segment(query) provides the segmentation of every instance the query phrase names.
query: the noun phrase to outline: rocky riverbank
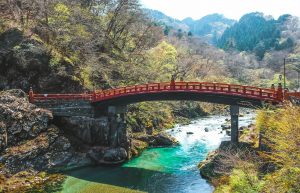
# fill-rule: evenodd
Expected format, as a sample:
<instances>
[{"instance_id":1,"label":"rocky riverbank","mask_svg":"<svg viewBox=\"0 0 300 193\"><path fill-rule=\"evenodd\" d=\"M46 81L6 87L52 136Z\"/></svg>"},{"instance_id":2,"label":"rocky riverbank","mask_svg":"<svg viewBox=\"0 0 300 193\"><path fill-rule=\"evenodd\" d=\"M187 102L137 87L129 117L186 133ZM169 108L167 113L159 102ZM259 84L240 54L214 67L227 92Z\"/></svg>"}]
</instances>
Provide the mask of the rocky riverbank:
<instances>
[{"instance_id":1,"label":"rocky riverbank","mask_svg":"<svg viewBox=\"0 0 300 193\"><path fill-rule=\"evenodd\" d=\"M234 144L229 141L223 141L218 149L213 151L209 153L206 159L199 163L198 167L200 171L201 176L206 179L215 186L218 186L219 182L222 181L222 177L229 175L231 171L234 166L235 159L240 158L238 159L243 159L243 155L255 154L255 149L254 147L258 146L258 134L253 124L251 124L246 127L240 127L239 130L239 144ZM230 135L229 130L230 132L230 126L224 125L223 124L222 129L226 131L226 133Z\"/></svg>"},{"instance_id":2,"label":"rocky riverbank","mask_svg":"<svg viewBox=\"0 0 300 193\"><path fill-rule=\"evenodd\" d=\"M32 189L44 189L60 182L63 176L53 173L60 171L84 166L100 164L118 164L130 159L132 155L136 156L145 148L149 146L158 146L173 145L177 142L165 134L149 134L135 135L128 131L125 123L116 122L116 125L112 124L104 117L95 119L84 117L76 117L57 120L50 111L38 107L29 103L26 94L20 90L9 90L0 93L0 190L6 192L22 192Z\"/></svg>"}]
</instances>

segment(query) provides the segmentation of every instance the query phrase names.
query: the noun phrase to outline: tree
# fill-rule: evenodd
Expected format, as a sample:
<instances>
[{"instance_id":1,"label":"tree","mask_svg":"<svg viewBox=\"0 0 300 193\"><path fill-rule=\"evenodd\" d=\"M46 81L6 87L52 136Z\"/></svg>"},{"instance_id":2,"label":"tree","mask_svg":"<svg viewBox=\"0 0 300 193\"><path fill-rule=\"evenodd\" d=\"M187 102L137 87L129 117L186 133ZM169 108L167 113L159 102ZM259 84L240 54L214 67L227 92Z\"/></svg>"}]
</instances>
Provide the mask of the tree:
<instances>
[{"instance_id":1,"label":"tree","mask_svg":"<svg viewBox=\"0 0 300 193\"><path fill-rule=\"evenodd\" d=\"M218 47L222 48L226 50L233 48L239 51L253 51L258 54L258 58L262 59L265 51L275 47L277 42L280 37L280 31L277 26L276 20L272 18L267 19L262 13L257 13L252 13L244 15L239 21L239 22L230 27L226 29L221 37L218 42Z\"/></svg>"},{"instance_id":2,"label":"tree","mask_svg":"<svg viewBox=\"0 0 300 193\"><path fill-rule=\"evenodd\" d=\"M148 55L149 66L148 69L149 69L148 73L150 73L152 77L149 77L151 81L170 81L171 77L175 72L175 69L177 61L177 51L174 46L173 46L165 41L164 41L159 44L159 45L152 49L150 51Z\"/></svg>"}]
</instances>

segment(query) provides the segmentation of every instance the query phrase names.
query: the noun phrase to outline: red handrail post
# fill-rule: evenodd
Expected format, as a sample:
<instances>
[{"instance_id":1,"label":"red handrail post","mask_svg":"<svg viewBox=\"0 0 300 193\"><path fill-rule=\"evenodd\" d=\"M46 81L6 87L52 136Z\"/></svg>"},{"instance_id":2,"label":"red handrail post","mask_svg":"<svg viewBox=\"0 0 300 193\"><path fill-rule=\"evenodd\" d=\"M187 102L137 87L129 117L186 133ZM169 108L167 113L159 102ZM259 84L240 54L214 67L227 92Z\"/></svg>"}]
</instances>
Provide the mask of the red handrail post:
<instances>
[{"instance_id":1,"label":"red handrail post","mask_svg":"<svg viewBox=\"0 0 300 193\"><path fill-rule=\"evenodd\" d=\"M32 103L34 102L34 95L32 87L30 87L29 94L29 102Z\"/></svg>"},{"instance_id":2,"label":"red handrail post","mask_svg":"<svg viewBox=\"0 0 300 193\"><path fill-rule=\"evenodd\" d=\"M262 89L259 89L259 94L261 98L263 96L263 92Z\"/></svg>"},{"instance_id":3,"label":"red handrail post","mask_svg":"<svg viewBox=\"0 0 300 193\"><path fill-rule=\"evenodd\" d=\"M172 79L170 84L171 90L175 90L175 81L172 77Z\"/></svg>"},{"instance_id":4,"label":"red handrail post","mask_svg":"<svg viewBox=\"0 0 300 193\"><path fill-rule=\"evenodd\" d=\"M275 85L273 83L271 86L271 90L275 91Z\"/></svg>"},{"instance_id":5,"label":"red handrail post","mask_svg":"<svg viewBox=\"0 0 300 193\"><path fill-rule=\"evenodd\" d=\"M273 98L276 94L275 84L274 86L274 84L271 84L271 89L273 93L272 94Z\"/></svg>"},{"instance_id":6,"label":"red handrail post","mask_svg":"<svg viewBox=\"0 0 300 193\"><path fill-rule=\"evenodd\" d=\"M283 101L283 93L282 84L280 83L278 84L277 95L277 99L281 101Z\"/></svg>"},{"instance_id":7,"label":"red handrail post","mask_svg":"<svg viewBox=\"0 0 300 193\"><path fill-rule=\"evenodd\" d=\"M96 101L96 92L97 91L93 90L93 95L92 100L95 101Z\"/></svg>"}]
</instances>

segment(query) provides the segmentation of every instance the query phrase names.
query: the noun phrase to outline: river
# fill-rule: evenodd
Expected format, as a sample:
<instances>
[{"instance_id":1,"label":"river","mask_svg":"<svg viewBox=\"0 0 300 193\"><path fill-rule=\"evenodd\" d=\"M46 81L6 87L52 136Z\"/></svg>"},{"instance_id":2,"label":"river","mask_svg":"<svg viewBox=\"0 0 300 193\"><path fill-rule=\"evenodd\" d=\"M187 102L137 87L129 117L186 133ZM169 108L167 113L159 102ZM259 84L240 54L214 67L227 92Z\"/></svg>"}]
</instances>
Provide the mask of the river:
<instances>
[{"instance_id":1,"label":"river","mask_svg":"<svg viewBox=\"0 0 300 193\"><path fill-rule=\"evenodd\" d=\"M201 118L188 125L182 126L178 125L173 129L167 131L179 141L180 145L175 147L163 148L152 148L143 152L141 156L135 158L119 167L89 167L73 171L66 173L67 178L62 187L62 193L92 193L96 192L103 193L131 193L138 192L161 193L209 193L213 192L213 187L200 176L197 166L200 161L205 159L209 151L216 149L220 144L222 140L229 139L224 132L222 134L221 125L225 123L226 116L208 116L210 117ZM246 126L253 123L254 114L249 114L239 119L239 126ZM209 132L204 132L206 127ZM193 134L187 134L187 132L193 132Z\"/></svg>"}]
</instances>

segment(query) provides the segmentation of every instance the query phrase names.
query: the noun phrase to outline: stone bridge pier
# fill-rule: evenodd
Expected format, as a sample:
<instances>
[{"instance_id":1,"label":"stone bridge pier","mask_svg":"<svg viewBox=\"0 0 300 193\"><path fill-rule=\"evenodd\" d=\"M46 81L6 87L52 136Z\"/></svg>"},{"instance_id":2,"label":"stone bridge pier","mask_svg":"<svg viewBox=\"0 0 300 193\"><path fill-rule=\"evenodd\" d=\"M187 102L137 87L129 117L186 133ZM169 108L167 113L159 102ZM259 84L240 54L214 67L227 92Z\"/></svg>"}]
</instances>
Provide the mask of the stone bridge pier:
<instances>
[{"instance_id":1,"label":"stone bridge pier","mask_svg":"<svg viewBox=\"0 0 300 193\"><path fill-rule=\"evenodd\" d=\"M235 105L231 105L230 107L231 123L231 142L234 143L238 143L239 135L239 123L238 125L239 119L238 121L239 115L239 106Z\"/></svg>"},{"instance_id":2,"label":"stone bridge pier","mask_svg":"<svg viewBox=\"0 0 300 193\"><path fill-rule=\"evenodd\" d=\"M53 101L34 102L40 107L51 110L56 120L60 120L60 126L65 128L68 131L84 142L90 144L106 145L112 147L129 147L129 141L126 120L127 105L112 105L99 108L99 106L95 106L87 101ZM238 105L230 105L231 125L231 142L238 143L239 133L238 129L239 107Z\"/></svg>"},{"instance_id":3,"label":"stone bridge pier","mask_svg":"<svg viewBox=\"0 0 300 193\"><path fill-rule=\"evenodd\" d=\"M107 109L107 114L110 131L109 137L110 136L109 142L110 140L110 146L115 147L119 146L126 147L130 144L126 144L129 143L127 139L128 134L127 130L126 119L125 121L126 116L127 108L126 106L108 106Z\"/></svg>"},{"instance_id":4,"label":"stone bridge pier","mask_svg":"<svg viewBox=\"0 0 300 193\"><path fill-rule=\"evenodd\" d=\"M100 109L96 107L87 101L73 101L69 100L63 101L56 101L52 100L52 101L35 102L36 105L42 108L49 109L52 113L54 117L53 123L63 130L67 134L74 137L79 144L83 143L84 144L92 146L101 146L106 147L117 148L122 147L129 153L130 144L129 137L127 129L126 120L126 116L127 106L109 106Z\"/></svg>"}]
</instances>

